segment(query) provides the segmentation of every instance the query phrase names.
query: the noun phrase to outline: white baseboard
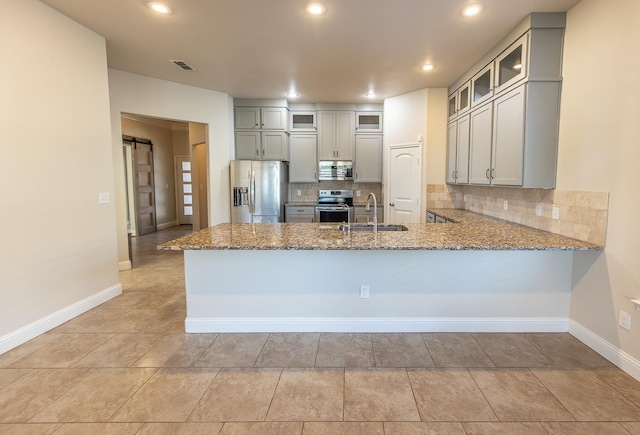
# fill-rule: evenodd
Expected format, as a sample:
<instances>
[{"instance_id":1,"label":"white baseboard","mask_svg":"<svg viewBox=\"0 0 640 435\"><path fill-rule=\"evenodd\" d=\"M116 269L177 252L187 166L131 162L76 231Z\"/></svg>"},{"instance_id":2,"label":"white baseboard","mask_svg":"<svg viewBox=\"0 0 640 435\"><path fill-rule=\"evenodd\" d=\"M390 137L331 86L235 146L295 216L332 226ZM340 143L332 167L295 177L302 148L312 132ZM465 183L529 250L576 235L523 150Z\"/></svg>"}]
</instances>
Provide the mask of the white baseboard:
<instances>
[{"instance_id":1,"label":"white baseboard","mask_svg":"<svg viewBox=\"0 0 640 435\"><path fill-rule=\"evenodd\" d=\"M185 329L187 333L261 332L568 332L569 319L563 318L185 318Z\"/></svg>"},{"instance_id":2,"label":"white baseboard","mask_svg":"<svg viewBox=\"0 0 640 435\"><path fill-rule=\"evenodd\" d=\"M5 335L0 338L0 354L8 351L32 339L101 304L123 293L121 284L117 284L108 288L51 314Z\"/></svg>"},{"instance_id":3,"label":"white baseboard","mask_svg":"<svg viewBox=\"0 0 640 435\"><path fill-rule=\"evenodd\" d=\"M172 221L170 222L169 222L161 224L157 224L156 228L158 229L156 230L161 230L169 228L178 225L178 221Z\"/></svg>"},{"instance_id":4,"label":"white baseboard","mask_svg":"<svg viewBox=\"0 0 640 435\"><path fill-rule=\"evenodd\" d=\"M130 260L125 260L127 261L123 261L119 262L119 271L128 270L129 270L132 268L132 264Z\"/></svg>"},{"instance_id":5,"label":"white baseboard","mask_svg":"<svg viewBox=\"0 0 640 435\"><path fill-rule=\"evenodd\" d=\"M640 361L622 350L613 344L593 332L577 322L571 320L569 326L569 332L578 339L618 367L640 382Z\"/></svg>"}]
</instances>

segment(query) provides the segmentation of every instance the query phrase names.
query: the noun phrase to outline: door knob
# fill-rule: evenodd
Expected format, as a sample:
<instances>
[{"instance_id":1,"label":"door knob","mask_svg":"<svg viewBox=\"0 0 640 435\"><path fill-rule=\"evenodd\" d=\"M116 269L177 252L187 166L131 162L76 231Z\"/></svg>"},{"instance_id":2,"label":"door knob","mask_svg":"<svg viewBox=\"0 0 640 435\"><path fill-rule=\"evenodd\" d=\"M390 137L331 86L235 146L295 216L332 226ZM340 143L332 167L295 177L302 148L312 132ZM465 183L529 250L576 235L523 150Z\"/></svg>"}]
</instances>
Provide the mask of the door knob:
<instances>
[{"instance_id":1,"label":"door knob","mask_svg":"<svg viewBox=\"0 0 640 435\"><path fill-rule=\"evenodd\" d=\"M388 204L392 207L393 207L396 205L393 203Z\"/></svg>"}]
</instances>

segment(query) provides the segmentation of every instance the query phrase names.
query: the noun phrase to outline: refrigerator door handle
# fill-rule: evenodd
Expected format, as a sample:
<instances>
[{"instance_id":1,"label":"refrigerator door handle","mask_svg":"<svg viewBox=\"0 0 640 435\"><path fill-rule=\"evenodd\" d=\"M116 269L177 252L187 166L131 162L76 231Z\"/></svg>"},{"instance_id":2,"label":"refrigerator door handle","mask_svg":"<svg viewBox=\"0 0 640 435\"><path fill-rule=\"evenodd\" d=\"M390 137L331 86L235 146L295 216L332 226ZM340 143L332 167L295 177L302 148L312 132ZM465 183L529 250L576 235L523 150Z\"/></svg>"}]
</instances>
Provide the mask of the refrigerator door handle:
<instances>
[{"instance_id":1,"label":"refrigerator door handle","mask_svg":"<svg viewBox=\"0 0 640 435\"><path fill-rule=\"evenodd\" d=\"M250 174L249 201L249 211L251 214L255 213L255 172L251 170Z\"/></svg>"}]
</instances>

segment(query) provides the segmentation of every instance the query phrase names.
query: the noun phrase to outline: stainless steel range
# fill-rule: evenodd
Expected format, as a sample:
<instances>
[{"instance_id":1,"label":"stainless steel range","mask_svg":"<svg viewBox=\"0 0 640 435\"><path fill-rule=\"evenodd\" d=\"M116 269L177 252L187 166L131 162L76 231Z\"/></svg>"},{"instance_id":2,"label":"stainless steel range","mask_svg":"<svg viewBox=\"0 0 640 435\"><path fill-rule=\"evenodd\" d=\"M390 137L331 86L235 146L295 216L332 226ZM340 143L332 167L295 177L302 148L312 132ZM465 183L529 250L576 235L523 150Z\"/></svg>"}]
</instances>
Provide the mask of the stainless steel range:
<instances>
[{"instance_id":1,"label":"stainless steel range","mask_svg":"<svg viewBox=\"0 0 640 435\"><path fill-rule=\"evenodd\" d=\"M353 213L353 190L319 190L318 203L315 208L315 222L351 222Z\"/></svg>"}]
</instances>

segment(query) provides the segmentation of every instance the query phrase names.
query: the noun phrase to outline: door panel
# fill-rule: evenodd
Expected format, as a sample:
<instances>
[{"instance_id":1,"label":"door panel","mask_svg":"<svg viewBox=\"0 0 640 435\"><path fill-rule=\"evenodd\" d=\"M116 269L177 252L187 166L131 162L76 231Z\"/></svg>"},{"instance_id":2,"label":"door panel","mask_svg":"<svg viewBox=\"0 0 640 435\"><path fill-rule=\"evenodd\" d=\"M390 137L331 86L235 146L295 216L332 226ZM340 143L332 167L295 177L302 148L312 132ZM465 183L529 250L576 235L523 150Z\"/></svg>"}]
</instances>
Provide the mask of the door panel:
<instances>
[{"instance_id":1,"label":"door panel","mask_svg":"<svg viewBox=\"0 0 640 435\"><path fill-rule=\"evenodd\" d=\"M189 156L176 156L175 160L176 164L175 172L176 176L177 200L178 214L178 224L193 224L193 185L192 181L186 181L189 177L184 174L191 174L191 164Z\"/></svg>"},{"instance_id":2,"label":"door panel","mask_svg":"<svg viewBox=\"0 0 640 435\"><path fill-rule=\"evenodd\" d=\"M137 235L142 235L157 231L156 230L155 189L154 188L153 165L153 158L152 145L143 143L134 142L135 196L137 203L136 217L137 223Z\"/></svg>"},{"instance_id":3,"label":"door panel","mask_svg":"<svg viewBox=\"0 0 640 435\"><path fill-rule=\"evenodd\" d=\"M420 223L420 175L421 171L420 160L420 146L412 146L408 147L390 148L389 195L388 203L389 207L389 223L393 224L412 223Z\"/></svg>"}]
</instances>

